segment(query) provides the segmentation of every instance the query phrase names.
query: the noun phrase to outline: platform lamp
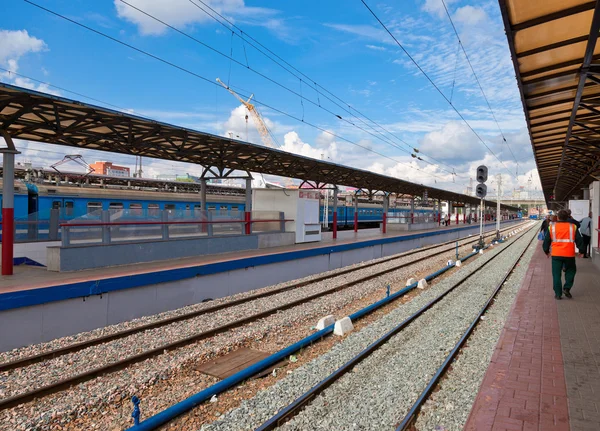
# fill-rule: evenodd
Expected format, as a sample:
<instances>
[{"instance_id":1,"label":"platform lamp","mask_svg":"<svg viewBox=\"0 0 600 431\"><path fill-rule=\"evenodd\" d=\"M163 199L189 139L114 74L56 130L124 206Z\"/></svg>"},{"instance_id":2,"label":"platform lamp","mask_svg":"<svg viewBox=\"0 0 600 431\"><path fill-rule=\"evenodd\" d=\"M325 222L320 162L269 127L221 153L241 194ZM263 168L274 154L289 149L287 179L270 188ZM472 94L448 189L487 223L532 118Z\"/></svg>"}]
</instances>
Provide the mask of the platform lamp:
<instances>
[{"instance_id":1,"label":"platform lamp","mask_svg":"<svg viewBox=\"0 0 600 431\"><path fill-rule=\"evenodd\" d=\"M476 179L478 183L476 187L476 196L480 198L480 210L479 214L480 224L480 233L478 245L478 248L484 248L483 233L483 218L482 214L484 202L484 199L487 194L487 187L485 183L488 177L488 169L485 165L481 165L477 168L476 175Z\"/></svg>"}]
</instances>

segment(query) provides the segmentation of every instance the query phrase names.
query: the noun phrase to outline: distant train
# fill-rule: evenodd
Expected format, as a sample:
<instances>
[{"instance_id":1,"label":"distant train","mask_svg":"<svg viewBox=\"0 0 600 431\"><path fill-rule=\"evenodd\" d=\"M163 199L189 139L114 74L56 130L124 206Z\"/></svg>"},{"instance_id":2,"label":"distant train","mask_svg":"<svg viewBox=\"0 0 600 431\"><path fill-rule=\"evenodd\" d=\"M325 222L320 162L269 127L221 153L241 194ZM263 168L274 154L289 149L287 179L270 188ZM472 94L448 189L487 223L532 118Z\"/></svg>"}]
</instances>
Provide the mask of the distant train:
<instances>
[{"instance_id":1,"label":"distant train","mask_svg":"<svg viewBox=\"0 0 600 431\"><path fill-rule=\"evenodd\" d=\"M112 187L103 188L91 186L83 187L72 184L37 184L19 181L15 182L15 195L14 204L16 221L34 220L39 223L49 221L52 208L57 210L61 222L77 219L100 219L101 210L114 210L119 213L119 220L145 220L160 219L163 210L167 210L171 214L170 219L194 218L194 213L201 210L199 194ZM241 213L245 211L245 197L241 195L212 194L208 193L206 199L206 209L224 216L241 217ZM358 208L358 220L360 226L374 226L383 219L383 209L381 204L360 202ZM355 206L345 206L341 200L337 209L337 223L339 228L351 228L354 223ZM401 216L410 217L410 210L406 208L389 208L388 217ZM329 227L333 225L333 212L331 202L328 208ZM416 209L415 216L433 213L431 209ZM325 207L321 204L319 219L323 223ZM0 205L3 198L0 194Z\"/></svg>"}]
</instances>

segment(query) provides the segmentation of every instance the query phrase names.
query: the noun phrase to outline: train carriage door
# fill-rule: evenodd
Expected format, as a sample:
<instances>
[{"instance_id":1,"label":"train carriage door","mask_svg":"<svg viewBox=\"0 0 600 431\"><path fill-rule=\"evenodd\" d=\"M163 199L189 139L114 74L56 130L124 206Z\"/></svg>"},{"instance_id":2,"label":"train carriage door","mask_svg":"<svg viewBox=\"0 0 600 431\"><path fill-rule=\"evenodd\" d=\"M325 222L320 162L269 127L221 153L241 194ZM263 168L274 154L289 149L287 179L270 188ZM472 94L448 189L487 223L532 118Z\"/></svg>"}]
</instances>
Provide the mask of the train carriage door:
<instances>
[{"instance_id":1,"label":"train carriage door","mask_svg":"<svg viewBox=\"0 0 600 431\"><path fill-rule=\"evenodd\" d=\"M64 202L65 218L67 219L71 219L75 217L75 213L74 202L73 200L66 200L65 198Z\"/></svg>"},{"instance_id":2,"label":"train carriage door","mask_svg":"<svg viewBox=\"0 0 600 431\"><path fill-rule=\"evenodd\" d=\"M28 193L27 202L27 206L28 222L27 229L28 233L27 235L29 240L37 240L39 231L37 222L38 220L38 191L37 187L33 184L28 183L27 186Z\"/></svg>"}]
</instances>

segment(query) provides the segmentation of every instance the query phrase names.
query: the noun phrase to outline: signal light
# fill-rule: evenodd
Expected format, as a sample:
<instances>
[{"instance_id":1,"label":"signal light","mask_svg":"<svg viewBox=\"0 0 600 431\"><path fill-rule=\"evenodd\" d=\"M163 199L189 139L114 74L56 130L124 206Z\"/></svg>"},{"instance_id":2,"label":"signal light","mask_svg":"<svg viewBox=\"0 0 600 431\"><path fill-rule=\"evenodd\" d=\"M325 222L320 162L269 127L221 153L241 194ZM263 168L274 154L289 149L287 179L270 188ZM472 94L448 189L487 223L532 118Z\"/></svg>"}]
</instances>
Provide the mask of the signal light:
<instances>
[{"instance_id":1,"label":"signal light","mask_svg":"<svg viewBox=\"0 0 600 431\"><path fill-rule=\"evenodd\" d=\"M477 168L476 178L478 183L484 183L488 178L488 169L486 166L482 165Z\"/></svg>"},{"instance_id":2,"label":"signal light","mask_svg":"<svg viewBox=\"0 0 600 431\"><path fill-rule=\"evenodd\" d=\"M476 196L480 198L484 198L487 194L487 186L484 184L478 184L476 187Z\"/></svg>"}]
</instances>

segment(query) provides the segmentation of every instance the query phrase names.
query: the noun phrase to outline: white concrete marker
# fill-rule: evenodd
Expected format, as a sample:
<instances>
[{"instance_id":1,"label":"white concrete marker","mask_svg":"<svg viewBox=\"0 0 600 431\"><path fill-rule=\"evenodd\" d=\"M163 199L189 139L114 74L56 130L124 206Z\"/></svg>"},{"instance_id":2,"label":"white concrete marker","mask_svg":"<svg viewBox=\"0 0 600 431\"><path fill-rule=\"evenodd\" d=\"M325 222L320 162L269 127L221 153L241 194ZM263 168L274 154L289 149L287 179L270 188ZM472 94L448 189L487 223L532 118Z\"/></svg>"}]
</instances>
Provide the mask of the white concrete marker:
<instances>
[{"instance_id":1,"label":"white concrete marker","mask_svg":"<svg viewBox=\"0 0 600 431\"><path fill-rule=\"evenodd\" d=\"M406 287L407 287L417 282L418 281L414 278L409 278L406 283Z\"/></svg>"},{"instance_id":2,"label":"white concrete marker","mask_svg":"<svg viewBox=\"0 0 600 431\"><path fill-rule=\"evenodd\" d=\"M317 325L316 328L317 330L321 330L328 326L329 326L335 323L335 317L332 315L327 315L319 320Z\"/></svg>"},{"instance_id":3,"label":"white concrete marker","mask_svg":"<svg viewBox=\"0 0 600 431\"><path fill-rule=\"evenodd\" d=\"M456 267L460 267L462 266L462 262L459 260L457 260L455 264Z\"/></svg>"},{"instance_id":4,"label":"white concrete marker","mask_svg":"<svg viewBox=\"0 0 600 431\"><path fill-rule=\"evenodd\" d=\"M350 332L354 329L353 326L351 319L349 317L345 317L335 322L334 329L334 335L343 336Z\"/></svg>"},{"instance_id":5,"label":"white concrete marker","mask_svg":"<svg viewBox=\"0 0 600 431\"><path fill-rule=\"evenodd\" d=\"M418 286L416 286L420 289L423 289L427 287L428 285L427 281L425 279L421 279L420 281L419 279Z\"/></svg>"},{"instance_id":6,"label":"white concrete marker","mask_svg":"<svg viewBox=\"0 0 600 431\"><path fill-rule=\"evenodd\" d=\"M479 252L479 254L484 254L484 253L483 249L480 249Z\"/></svg>"}]
</instances>

